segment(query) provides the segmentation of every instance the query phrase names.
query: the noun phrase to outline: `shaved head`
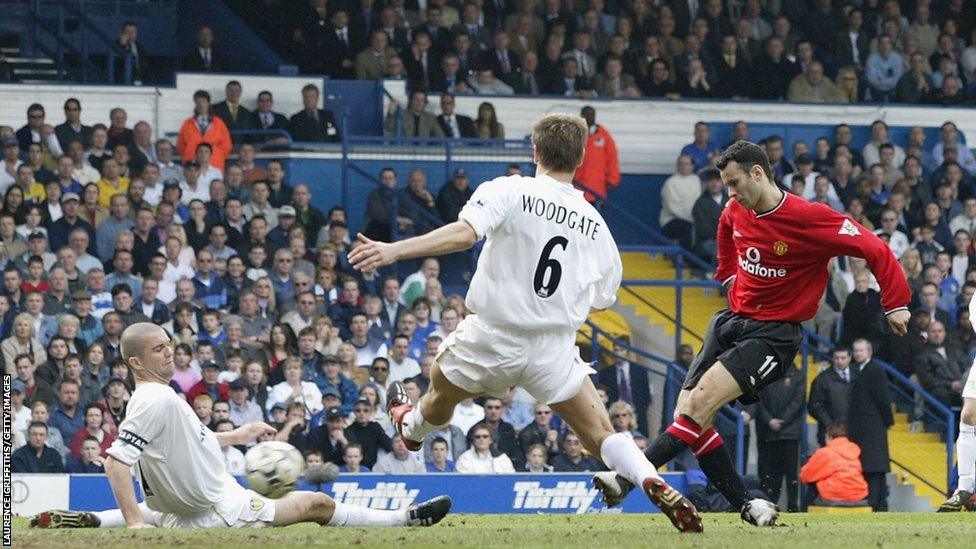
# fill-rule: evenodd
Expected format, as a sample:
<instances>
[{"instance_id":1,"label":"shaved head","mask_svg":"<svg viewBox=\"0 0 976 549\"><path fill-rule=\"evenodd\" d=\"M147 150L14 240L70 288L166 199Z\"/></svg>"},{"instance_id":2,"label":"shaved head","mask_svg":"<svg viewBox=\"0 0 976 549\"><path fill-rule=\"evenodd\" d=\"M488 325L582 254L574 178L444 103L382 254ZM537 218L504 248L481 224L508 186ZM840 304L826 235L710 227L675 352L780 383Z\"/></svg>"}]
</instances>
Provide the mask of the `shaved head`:
<instances>
[{"instance_id":1,"label":"shaved head","mask_svg":"<svg viewBox=\"0 0 976 549\"><path fill-rule=\"evenodd\" d=\"M125 329L121 335L120 350L121 355L132 371L137 381L162 381L167 384L172 376L172 364L173 350L169 335L159 325L144 322L134 324Z\"/></svg>"}]
</instances>

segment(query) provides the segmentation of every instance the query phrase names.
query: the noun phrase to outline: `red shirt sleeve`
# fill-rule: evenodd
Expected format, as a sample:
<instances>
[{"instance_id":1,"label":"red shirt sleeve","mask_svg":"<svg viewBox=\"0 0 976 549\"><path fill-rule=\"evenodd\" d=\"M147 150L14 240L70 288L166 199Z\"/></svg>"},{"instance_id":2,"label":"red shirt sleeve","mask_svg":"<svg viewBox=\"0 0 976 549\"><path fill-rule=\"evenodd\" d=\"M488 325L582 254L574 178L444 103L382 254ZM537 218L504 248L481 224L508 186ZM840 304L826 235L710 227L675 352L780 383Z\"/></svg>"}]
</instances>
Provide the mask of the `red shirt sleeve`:
<instances>
[{"instance_id":1,"label":"red shirt sleeve","mask_svg":"<svg viewBox=\"0 0 976 549\"><path fill-rule=\"evenodd\" d=\"M811 241L824 243L822 248L828 257L843 255L858 257L866 260L871 271L877 279L881 290L881 299L886 315L900 309L906 309L911 297L911 291L901 266L886 243L861 224L821 204L810 204L811 211L807 218L810 222L808 229Z\"/></svg>"},{"instance_id":2,"label":"red shirt sleeve","mask_svg":"<svg viewBox=\"0 0 976 549\"><path fill-rule=\"evenodd\" d=\"M717 257L717 265L715 275L715 279L724 285L731 281L735 276L737 271L736 262L736 252L733 240L733 231L731 215L732 203L730 202L723 210L720 216L716 237Z\"/></svg>"}]
</instances>

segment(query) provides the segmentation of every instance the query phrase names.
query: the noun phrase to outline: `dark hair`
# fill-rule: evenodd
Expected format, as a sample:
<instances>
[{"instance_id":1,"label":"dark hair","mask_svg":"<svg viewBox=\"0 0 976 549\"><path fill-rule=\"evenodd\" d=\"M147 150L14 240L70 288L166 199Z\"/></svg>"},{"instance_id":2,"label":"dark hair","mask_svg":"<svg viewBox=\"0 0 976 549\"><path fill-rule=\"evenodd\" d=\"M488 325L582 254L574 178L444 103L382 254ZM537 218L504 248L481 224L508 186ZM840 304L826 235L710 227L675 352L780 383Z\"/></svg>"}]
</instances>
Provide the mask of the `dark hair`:
<instances>
[{"instance_id":1,"label":"dark hair","mask_svg":"<svg viewBox=\"0 0 976 549\"><path fill-rule=\"evenodd\" d=\"M200 89L193 93L193 99L194 101L200 98L205 98L209 102L211 101L211 97L209 93L205 90Z\"/></svg>"},{"instance_id":2,"label":"dark hair","mask_svg":"<svg viewBox=\"0 0 976 549\"><path fill-rule=\"evenodd\" d=\"M756 144L748 141L740 140L729 146L716 161L716 167L720 170L724 170L730 162L736 162L744 172L748 173L756 165L760 166L764 173L772 184L774 184L774 174L767 155L763 148Z\"/></svg>"},{"instance_id":3,"label":"dark hair","mask_svg":"<svg viewBox=\"0 0 976 549\"><path fill-rule=\"evenodd\" d=\"M431 447L436 444L440 443L445 445L445 447L449 447L449 446L445 438L439 436L434 438L431 442Z\"/></svg>"},{"instance_id":4,"label":"dark hair","mask_svg":"<svg viewBox=\"0 0 976 549\"><path fill-rule=\"evenodd\" d=\"M111 293L112 297L116 297L118 295L122 293L126 293L133 296L133 292L130 286L126 283L120 283L112 286Z\"/></svg>"},{"instance_id":5,"label":"dark hair","mask_svg":"<svg viewBox=\"0 0 976 549\"><path fill-rule=\"evenodd\" d=\"M852 355L851 349L849 347L843 346L838 346L833 350L832 354L835 354L839 352L843 352L847 353L848 357Z\"/></svg>"},{"instance_id":6,"label":"dark hair","mask_svg":"<svg viewBox=\"0 0 976 549\"><path fill-rule=\"evenodd\" d=\"M825 433L827 437L832 438L842 437L847 435L847 431L843 423L835 423L828 426Z\"/></svg>"}]
</instances>

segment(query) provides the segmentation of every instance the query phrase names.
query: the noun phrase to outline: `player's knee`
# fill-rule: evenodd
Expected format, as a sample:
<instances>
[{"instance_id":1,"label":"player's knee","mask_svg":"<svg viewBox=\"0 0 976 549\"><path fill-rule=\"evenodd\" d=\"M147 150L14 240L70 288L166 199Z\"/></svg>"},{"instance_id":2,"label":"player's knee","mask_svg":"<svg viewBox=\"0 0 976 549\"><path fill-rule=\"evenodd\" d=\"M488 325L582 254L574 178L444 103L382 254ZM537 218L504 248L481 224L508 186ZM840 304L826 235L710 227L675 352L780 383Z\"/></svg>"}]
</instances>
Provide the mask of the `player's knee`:
<instances>
[{"instance_id":1,"label":"player's knee","mask_svg":"<svg viewBox=\"0 0 976 549\"><path fill-rule=\"evenodd\" d=\"M326 519L327 520L331 517L334 510L335 503L333 499L327 495L321 492L313 492L313 497L310 502L310 507L309 511L313 516Z\"/></svg>"},{"instance_id":2,"label":"player's knee","mask_svg":"<svg viewBox=\"0 0 976 549\"><path fill-rule=\"evenodd\" d=\"M702 390L696 390L691 393L688 398L683 401L681 406L676 411L676 415L686 415L696 422L700 427L709 424L713 415L716 411L716 407Z\"/></svg>"},{"instance_id":3,"label":"player's knee","mask_svg":"<svg viewBox=\"0 0 976 549\"><path fill-rule=\"evenodd\" d=\"M967 425L976 426L976 401L966 400L961 413L961 422Z\"/></svg>"}]
</instances>

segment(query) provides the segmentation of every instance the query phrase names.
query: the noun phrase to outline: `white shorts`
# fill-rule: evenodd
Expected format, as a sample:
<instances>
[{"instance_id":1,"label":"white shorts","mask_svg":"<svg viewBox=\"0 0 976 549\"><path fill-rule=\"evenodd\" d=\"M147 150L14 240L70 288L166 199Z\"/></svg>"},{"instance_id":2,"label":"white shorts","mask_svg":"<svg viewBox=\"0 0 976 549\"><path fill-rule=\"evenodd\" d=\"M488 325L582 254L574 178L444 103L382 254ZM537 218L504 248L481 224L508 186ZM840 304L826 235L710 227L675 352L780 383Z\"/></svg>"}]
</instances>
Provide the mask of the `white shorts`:
<instances>
[{"instance_id":1,"label":"white shorts","mask_svg":"<svg viewBox=\"0 0 976 549\"><path fill-rule=\"evenodd\" d=\"M965 398L976 399L976 360L974 360L974 365L970 368L962 393L962 397Z\"/></svg>"},{"instance_id":2,"label":"white shorts","mask_svg":"<svg viewBox=\"0 0 976 549\"><path fill-rule=\"evenodd\" d=\"M445 377L456 386L472 394L486 394L501 398L505 396L512 387L521 386L535 399L546 404L553 404L570 399L578 393L586 377L596 372L581 359L575 343L575 333L571 331L554 332L550 331L518 331L489 325L479 320L476 315L468 315L440 345L437 362Z\"/></svg>"},{"instance_id":3,"label":"white shorts","mask_svg":"<svg viewBox=\"0 0 976 549\"><path fill-rule=\"evenodd\" d=\"M171 513L158 513L156 518L157 526L172 528L259 528L272 525L275 515L275 501L260 495L253 491L242 487L235 482L233 486L228 484L224 499L207 512L195 517L186 517Z\"/></svg>"}]
</instances>

